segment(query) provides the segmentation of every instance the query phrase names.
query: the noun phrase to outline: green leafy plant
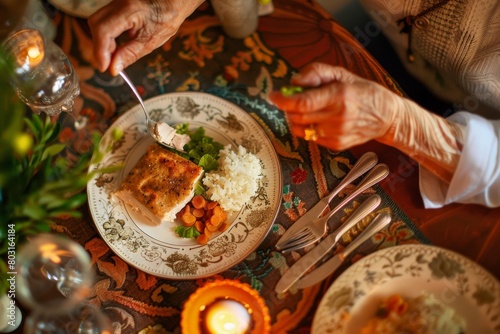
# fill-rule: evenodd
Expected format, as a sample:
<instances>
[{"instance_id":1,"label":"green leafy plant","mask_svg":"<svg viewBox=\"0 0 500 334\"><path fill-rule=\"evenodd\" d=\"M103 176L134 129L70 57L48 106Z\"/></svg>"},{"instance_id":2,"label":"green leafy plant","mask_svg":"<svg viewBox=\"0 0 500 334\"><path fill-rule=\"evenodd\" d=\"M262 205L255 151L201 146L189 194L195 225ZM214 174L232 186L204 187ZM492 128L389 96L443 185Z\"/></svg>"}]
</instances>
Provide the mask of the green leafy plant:
<instances>
[{"instance_id":1,"label":"green leafy plant","mask_svg":"<svg viewBox=\"0 0 500 334\"><path fill-rule=\"evenodd\" d=\"M93 152L102 153L97 149L101 138L97 134L92 137L93 147L86 153L78 156L75 161L66 159L64 153L67 148L65 144L58 142L61 127L59 123L51 121L50 117L43 117L26 112L26 107L17 97L9 81L12 71L9 60L1 49L0 50L0 127L0 255L0 269L1 277L6 277L6 273L13 270L11 261L7 261L15 251L29 236L49 231L57 218L78 217L82 214L77 209L88 200L84 188L94 173L87 173L90 164L101 158L103 154L95 154L92 162ZM5 291L7 283L4 279L0 284L0 293Z\"/></svg>"}]
</instances>

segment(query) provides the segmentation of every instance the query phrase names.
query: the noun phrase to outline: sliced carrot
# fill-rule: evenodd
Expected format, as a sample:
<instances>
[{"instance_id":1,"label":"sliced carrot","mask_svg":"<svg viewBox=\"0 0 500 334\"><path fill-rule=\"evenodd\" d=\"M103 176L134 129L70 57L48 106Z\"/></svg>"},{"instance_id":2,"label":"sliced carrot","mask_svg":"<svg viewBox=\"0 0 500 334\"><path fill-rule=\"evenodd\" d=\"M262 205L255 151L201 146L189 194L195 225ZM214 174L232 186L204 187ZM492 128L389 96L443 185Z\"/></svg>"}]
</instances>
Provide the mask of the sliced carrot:
<instances>
[{"instance_id":1,"label":"sliced carrot","mask_svg":"<svg viewBox=\"0 0 500 334\"><path fill-rule=\"evenodd\" d=\"M192 226L196 221L196 217L192 214L189 212L184 212L181 217L181 221L184 226Z\"/></svg>"},{"instance_id":2,"label":"sliced carrot","mask_svg":"<svg viewBox=\"0 0 500 334\"><path fill-rule=\"evenodd\" d=\"M229 226L226 222L227 218L227 214L217 201L206 200L202 195L196 195L191 200L177 215L177 218L181 221L184 226L195 226L196 230L201 234L197 238L199 244L206 244L214 232L219 231L221 232L226 230Z\"/></svg>"},{"instance_id":3,"label":"sliced carrot","mask_svg":"<svg viewBox=\"0 0 500 334\"><path fill-rule=\"evenodd\" d=\"M205 228L212 232L214 232L218 230L218 225L214 225L210 223L207 222L205 225L207 227Z\"/></svg>"},{"instance_id":4,"label":"sliced carrot","mask_svg":"<svg viewBox=\"0 0 500 334\"><path fill-rule=\"evenodd\" d=\"M181 219L182 216L185 212L190 211L190 207L189 204L185 204L187 205L179 211L176 215L177 218L180 219Z\"/></svg>"},{"instance_id":5,"label":"sliced carrot","mask_svg":"<svg viewBox=\"0 0 500 334\"><path fill-rule=\"evenodd\" d=\"M224 222L220 224L218 228L218 231L223 232L229 227L229 226L230 225L225 222Z\"/></svg>"},{"instance_id":6,"label":"sliced carrot","mask_svg":"<svg viewBox=\"0 0 500 334\"><path fill-rule=\"evenodd\" d=\"M208 238L210 238L213 232L214 231L210 231L210 229L206 226L204 230L204 234L207 235Z\"/></svg>"},{"instance_id":7,"label":"sliced carrot","mask_svg":"<svg viewBox=\"0 0 500 334\"><path fill-rule=\"evenodd\" d=\"M215 226L219 226L221 222L220 216L218 215L212 215L214 216L210 217L210 220L209 220L211 224Z\"/></svg>"},{"instance_id":8,"label":"sliced carrot","mask_svg":"<svg viewBox=\"0 0 500 334\"><path fill-rule=\"evenodd\" d=\"M205 207L206 201L204 197L200 195L196 195L192 198L191 202L194 208L197 209L202 209Z\"/></svg>"},{"instance_id":9,"label":"sliced carrot","mask_svg":"<svg viewBox=\"0 0 500 334\"><path fill-rule=\"evenodd\" d=\"M192 213L195 217L200 218L204 217L205 213L206 212L202 209L199 209L195 208L192 212Z\"/></svg>"},{"instance_id":10,"label":"sliced carrot","mask_svg":"<svg viewBox=\"0 0 500 334\"><path fill-rule=\"evenodd\" d=\"M207 210L211 210L218 205L218 203L214 201L209 201L208 203L207 201L206 208Z\"/></svg>"},{"instance_id":11,"label":"sliced carrot","mask_svg":"<svg viewBox=\"0 0 500 334\"><path fill-rule=\"evenodd\" d=\"M214 207L213 210L213 214L216 215L222 214L220 213L223 211L222 208L218 205Z\"/></svg>"},{"instance_id":12,"label":"sliced carrot","mask_svg":"<svg viewBox=\"0 0 500 334\"><path fill-rule=\"evenodd\" d=\"M195 227L198 232L203 233L203 232L205 228L205 223L201 221L196 221L195 223Z\"/></svg>"},{"instance_id":13,"label":"sliced carrot","mask_svg":"<svg viewBox=\"0 0 500 334\"><path fill-rule=\"evenodd\" d=\"M198 244L203 245L207 244L209 238L208 237L206 234L200 234L197 238L197 240Z\"/></svg>"},{"instance_id":14,"label":"sliced carrot","mask_svg":"<svg viewBox=\"0 0 500 334\"><path fill-rule=\"evenodd\" d=\"M227 219L227 213L224 211L223 210L220 216L221 222L225 222Z\"/></svg>"}]
</instances>

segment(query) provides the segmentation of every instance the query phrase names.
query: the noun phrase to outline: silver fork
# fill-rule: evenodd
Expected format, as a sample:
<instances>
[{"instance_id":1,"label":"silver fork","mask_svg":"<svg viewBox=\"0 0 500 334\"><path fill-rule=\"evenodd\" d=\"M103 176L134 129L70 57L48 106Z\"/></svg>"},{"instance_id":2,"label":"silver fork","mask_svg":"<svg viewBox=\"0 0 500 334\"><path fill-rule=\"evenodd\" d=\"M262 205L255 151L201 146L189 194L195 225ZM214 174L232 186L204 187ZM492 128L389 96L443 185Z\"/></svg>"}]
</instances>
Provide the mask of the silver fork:
<instances>
[{"instance_id":1,"label":"silver fork","mask_svg":"<svg viewBox=\"0 0 500 334\"><path fill-rule=\"evenodd\" d=\"M151 119L148 113L142 98L129 77L124 71L120 71L119 74L128 85L136 97L144 113L146 120L146 124L147 132L160 144L180 152L186 153L183 150L183 146L190 140L189 136L177 134L174 129L164 122L157 122Z\"/></svg>"},{"instance_id":2,"label":"silver fork","mask_svg":"<svg viewBox=\"0 0 500 334\"><path fill-rule=\"evenodd\" d=\"M277 250L281 250L296 233L313 220L321 216L324 211L326 213L332 199L336 196L347 186L374 167L378 161L377 155L373 152L365 152L358 160L347 174L341 181L328 195L324 197L310 209L288 228L278 241L275 246Z\"/></svg>"},{"instance_id":3,"label":"silver fork","mask_svg":"<svg viewBox=\"0 0 500 334\"><path fill-rule=\"evenodd\" d=\"M328 220L337 212L356 196L370 187L376 184L385 178L390 173L387 165L381 163L375 166L363 179L357 186L354 191L333 209L323 216L315 219L310 222L301 230L297 231L295 236L289 239L285 245L281 247L281 252L286 252L300 249L312 244L320 239L326 233L328 225Z\"/></svg>"}]
</instances>

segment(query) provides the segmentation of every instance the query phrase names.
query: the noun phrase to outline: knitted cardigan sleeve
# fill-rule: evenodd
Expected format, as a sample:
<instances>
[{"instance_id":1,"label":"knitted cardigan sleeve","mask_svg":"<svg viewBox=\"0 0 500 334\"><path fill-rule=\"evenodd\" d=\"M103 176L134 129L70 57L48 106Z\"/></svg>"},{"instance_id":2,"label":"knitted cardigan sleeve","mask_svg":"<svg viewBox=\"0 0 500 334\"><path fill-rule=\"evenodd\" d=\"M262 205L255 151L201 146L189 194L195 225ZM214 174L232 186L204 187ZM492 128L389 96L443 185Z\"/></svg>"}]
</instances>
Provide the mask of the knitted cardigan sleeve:
<instances>
[{"instance_id":1,"label":"knitted cardigan sleeve","mask_svg":"<svg viewBox=\"0 0 500 334\"><path fill-rule=\"evenodd\" d=\"M408 71L427 86L436 95L456 105L458 109L496 119L500 118L500 42L500 0L451 0L445 5L425 15L412 30L411 46L416 60L410 63L407 58L408 35L400 33L401 27L396 22L400 19L409 15L416 15L435 3L431 0L361 0L367 12L371 16L391 42Z\"/></svg>"}]
</instances>

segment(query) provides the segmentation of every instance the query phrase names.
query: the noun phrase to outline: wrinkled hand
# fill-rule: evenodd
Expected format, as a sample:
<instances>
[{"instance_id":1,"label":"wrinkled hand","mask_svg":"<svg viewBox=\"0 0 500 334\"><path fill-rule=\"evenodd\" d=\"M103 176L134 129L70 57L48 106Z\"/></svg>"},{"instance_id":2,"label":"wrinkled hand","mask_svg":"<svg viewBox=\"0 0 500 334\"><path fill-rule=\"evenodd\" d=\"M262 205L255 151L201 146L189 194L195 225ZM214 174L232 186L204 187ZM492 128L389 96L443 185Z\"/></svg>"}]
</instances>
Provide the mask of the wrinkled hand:
<instances>
[{"instance_id":1,"label":"wrinkled hand","mask_svg":"<svg viewBox=\"0 0 500 334\"><path fill-rule=\"evenodd\" d=\"M174 36L183 22L204 0L114 0L89 17L88 22L93 37L95 66L102 72L109 69L112 75L116 76L120 71L159 47ZM128 40L119 46L116 39L124 33L128 33Z\"/></svg>"},{"instance_id":2,"label":"wrinkled hand","mask_svg":"<svg viewBox=\"0 0 500 334\"><path fill-rule=\"evenodd\" d=\"M361 78L340 67L334 67L324 64L315 63L306 67L297 75L292 78L291 84L308 88L304 92L287 97L278 92L271 93L270 97L272 102L285 112L293 135L304 138L306 128L313 125L318 136L316 142L321 145L339 151L364 143L370 140L384 136L392 125L395 115L394 108L401 108L401 103L395 94L374 82Z\"/></svg>"},{"instance_id":3,"label":"wrinkled hand","mask_svg":"<svg viewBox=\"0 0 500 334\"><path fill-rule=\"evenodd\" d=\"M373 139L394 147L407 154L446 182L450 181L459 159L463 140L463 127L432 114L411 101L395 94L381 85L357 76L343 68L317 63L308 65L290 81L292 85L306 88L303 92L285 96L279 92L271 92L270 99L277 107L285 112L292 134L298 137L305 137L307 128L313 128L317 135L315 139L318 144L339 151L367 142Z\"/></svg>"}]
</instances>

